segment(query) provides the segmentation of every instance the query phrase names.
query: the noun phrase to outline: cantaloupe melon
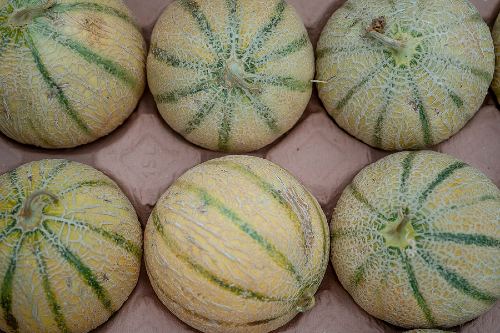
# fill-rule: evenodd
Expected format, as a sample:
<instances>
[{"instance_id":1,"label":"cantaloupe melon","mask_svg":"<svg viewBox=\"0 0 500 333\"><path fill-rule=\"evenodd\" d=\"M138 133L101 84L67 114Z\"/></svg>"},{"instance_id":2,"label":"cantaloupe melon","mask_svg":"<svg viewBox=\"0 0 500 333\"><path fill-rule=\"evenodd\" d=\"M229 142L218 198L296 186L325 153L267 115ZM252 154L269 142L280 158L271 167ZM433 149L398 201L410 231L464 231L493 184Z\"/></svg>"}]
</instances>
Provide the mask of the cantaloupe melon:
<instances>
[{"instance_id":1,"label":"cantaloupe melon","mask_svg":"<svg viewBox=\"0 0 500 333\"><path fill-rule=\"evenodd\" d=\"M147 64L148 82L162 116L171 127L193 143L212 150L240 152L255 150L269 144L291 128L301 116L311 96L314 67L314 54L306 29L293 7L282 0L179 0L168 6L155 25Z\"/></svg>"},{"instance_id":2,"label":"cantaloupe melon","mask_svg":"<svg viewBox=\"0 0 500 333\"><path fill-rule=\"evenodd\" d=\"M87 332L106 321L126 300L137 282L141 263L142 245L142 231L133 207L117 185L102 173L86 165L64 160L43 160L26 164L0 176L0 329L6 333L63 332Z\"/></svg>"},{"instance_id":3,"label":"cantaloupe melon","mask_svg":"<svg viewBox=\"0 0 500 333\"><path fill-rule=\"evenodd\" d=\"M477 10L468 0L435 0L429 1L395 0L349 0L332 15L321 35L317 49L317 77L319 94L325 107L338 124L352 135L372 146L388 150L414 149L434 145L457 133L478 110L486 95L493 76L495 58L490 31Z\"/></svg>"},{"instance_id":4,"label":"cantaloupe melon","mask_svg":"<svg viewBox=\"0 0 500 333\"><path fill-rule=\"evenodd\" d=\"M192 169L179 178L158 201L149 219L145 233L145 257L147 271L156 294L169 310L189 325L204 332L250 332L254 333L268 332L285 324L299 313L310 309L314 304L314 295L323 277L328 263L329 243L329 232L325 217L316 199L287 172L276 165L260 158L245 156L231 156L206 162Z\"/></svg>"},{"instance_id":5,"label":"cantaloupe melon","mask_svg":"<svg viewBox=\"0 0 500 333\"><path fill-rule=\"evenodd\" d=\"M0 0L0 132L17 141L46 148L67 148L91 142L109 133L122 123L133 111L144 89L145 83L145 43L127 8L121 0L43 0L39 1L17 0Z\"/></svg>"},{"instance_id":6,"label":"cantaloupe melon","mask_svg":"<svg viewBox=\"0 0 500 333\"><path fill-rule=\"evenodd\" d=\"M483 174L476 169L450 156L434 152L424 151L420 152L404 152L391 155L369 166L360 172L342 194L332 217L332 263L341 283L359 305L374 316L403 327L414 328L451 327L473 319L491 308L500 295L500 190Z\"/></svg>"}]
</instances>

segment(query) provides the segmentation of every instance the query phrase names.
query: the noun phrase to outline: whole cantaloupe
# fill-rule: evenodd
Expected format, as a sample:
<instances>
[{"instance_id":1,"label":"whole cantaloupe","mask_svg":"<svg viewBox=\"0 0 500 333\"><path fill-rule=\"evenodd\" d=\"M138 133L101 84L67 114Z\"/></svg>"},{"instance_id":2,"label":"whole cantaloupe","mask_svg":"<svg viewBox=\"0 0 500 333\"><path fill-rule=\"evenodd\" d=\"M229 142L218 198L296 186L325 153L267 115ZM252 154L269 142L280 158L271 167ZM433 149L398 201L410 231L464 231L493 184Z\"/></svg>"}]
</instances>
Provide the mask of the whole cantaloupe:
<instances>
[{"instance_id":1,"label":"whole cantaloupe","mask_svg":"<svg viewBox=\"0 0 500 333\"><path fill-rule=\"evenodd\" d=\"M155 292L168 309L185 322L195 328L207 333L226 332L268 332L285 324L299 313L314 307L314 295L322 280L328 263L329 241L328 226L323 212L314 197L288 173L276 165L260 158L245 156L230 156L224 158L208 161L192 169L179 178L159 200L150 217L145 232L145 256L147 272Z\"/></svg>"},{"instance_id":2,"label":"whole cantaloupe","mask_svg":"<svg viewBox=\"0 0 500 333\"><path fill-rule=\"evenodd\" d=\"M495 58L490 31L477 10L468 0L397 0L349 0L332 15L321 35L317 49L317 75L319 95L329 113L339 125L352 135L372 146L388 150L415 149L437 144L457 133L478 110L486 95L493 76Z\"/></svg>"},{"instance_id":3,"label":"whole cantaloupe","mask_svg":"<svg viewBox=\"0 0 500 333\"><path fill-rule=\"evenodd\" d=\"M311 96L314 71L314 54L306 29L293 7L282 0L177 0L166 9L155 25L147 64L148 82L162 116L171 127L193 143L212 150L240 152L256 150L272 142L292 127L301 116Z\"/></svg>"},{"instance_id":4,"label":"whole cantaloupe","mask_svg":"<svg viewBox=\"0 0 500 333\"><path fill-rule=\"evenodd\" d=\"M145 43L126 6L119 0L65 1L61 0L19 1L0 0L0 131L16 141L46 148L68 148L91 142L111 132L131 114L144 90L145 82Z\"/></svg>"},{"instance_id":5,"label":"whole cantaloupe","mask_svg":"<svg viewBox=\"0 0 500 333\"><path fill-rule=\"evenodd\" d=\"M64 160L43 160L26 164L0 176L0 330L7 333L62 332L84 333L90 331L106 321L127 299L137 282L141 263L142 245L142 232L133 207L117 185L102 173L86 165Z\"/></svg>"},{"instance_id":6,"label":"whole cantaloupe","mask_svg":"<svg viewBox=\"0 0 500 333\"><path fill-rule=\"evenodd\" d=\"M409 328L451 327L473 319L491 308L500 295L500 191L485 175L461 161L446 155L434 152L424 151L393 154L369 166L360 172L342 194L332 217L332 263L341 283L359 305L372 315L396 325Z\"/></svg>"}]
</instances>

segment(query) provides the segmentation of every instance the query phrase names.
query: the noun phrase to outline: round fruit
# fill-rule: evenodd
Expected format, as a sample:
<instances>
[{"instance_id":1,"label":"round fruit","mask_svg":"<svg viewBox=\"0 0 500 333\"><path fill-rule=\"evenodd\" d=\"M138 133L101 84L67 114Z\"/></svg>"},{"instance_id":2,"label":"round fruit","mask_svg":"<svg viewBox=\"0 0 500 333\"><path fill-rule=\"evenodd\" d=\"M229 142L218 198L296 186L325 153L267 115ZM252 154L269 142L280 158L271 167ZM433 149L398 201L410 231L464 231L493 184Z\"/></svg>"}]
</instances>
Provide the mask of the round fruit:
<instances>
[{"instance_id":1,"label":"round fruit","mask_svg":"<svg viewBox=\"0 0 500 333\"><path fill-rule=\"evenodd\" d=\"M317 73L319 95L328 111L338 124L352 135L372 146L388 150L414 149L433 145L443 141L459 131L477 111L486 96L494 71L494 53L492 40L489 29L474 6L468 0L406 1L350 0L333 14L322 33L318 44L317 59Z\"/></svg>"},{"instance_id":2,"label":"round fruit","mask_svg":"<svg viewBox=\"0 0 500 333\"><path fill-rule=\"evenodd\" d=\"M171 127L193 143L212 150L231 151L252 151L267 145L289 130L298 121L311 96L314 71L314 54L305 27L294 9L283 0L177 0L166 9L157 22L152 35L152 44L148 58L148 82L162 116Z\"/></svg>"},{"instance_id":3,"label":"round fruit","mask_svg":"<svg viewBox=\"0 0 500 333\"><path fill-rule=\"evenodd\" d=\"M500 99L500 14L497 18L492 30L492 34L495 50L496 59L495 66L495 70L492 84L492 88L494 92L498 99Z\"/></svg>"},{"instance_id":4,"label":"round fruit","mask_svg":"<svg viewBox=\"0 0 500 333\"><path fill-rule=\"evenodd\" d=\"M145 83L145 43L126 6L119 0L62 1L58 0L30 1L18 1L0 0L0 131L16 141L46 148L68 148L91 142L113 131L132 113L144 89Z\"/></svg>"},{"instance_id":5,"label":"round fruit","mask_svg":"<svg viewBox=\"0 0 500 333\"><path fill-rule=\"evenodd\" d=\"M329 241L328 226L323 212L314 197L287 172L276 165L260 158L245 156L231 156L204 163L190 170L177 180L159 200L150 217L145 232L145 257L147 271L156 294L169 310L189 325L204 332L250 332L254 333L268 332L285 324L300 312L306 311L314 306L314 295L322 280L328 263Z\"/></svg>"},{"instance_id":6,"label":"round fruit","mask_svg":"<svg viewBox=\"0 0 500 333\"><path fill-rule=\"evenodd\" d=\"M500 191L485 175L464 163L449 156L433 152L424 151L420 152L403 152L389 156L369 166L360 172L342 194L332 218L332 262L341 283L359 305L374 316L403 327L412 328L450 327L470 320L489 310L500 295Z\"/></svg>"},{"instance_id":7,"label":"round fruit","mask_svg":"<svg viewBox=\"0 0 500 333\"><path fill-rule=\"evenodd\" d=\"M142 233L134 209L116 184L102 173L86 165L64 160L43 160L27 164L0 176L0 329L5 332L88 332L106 321L126 300L137 282L141 263Z\"/></svg>"}]
</instances>

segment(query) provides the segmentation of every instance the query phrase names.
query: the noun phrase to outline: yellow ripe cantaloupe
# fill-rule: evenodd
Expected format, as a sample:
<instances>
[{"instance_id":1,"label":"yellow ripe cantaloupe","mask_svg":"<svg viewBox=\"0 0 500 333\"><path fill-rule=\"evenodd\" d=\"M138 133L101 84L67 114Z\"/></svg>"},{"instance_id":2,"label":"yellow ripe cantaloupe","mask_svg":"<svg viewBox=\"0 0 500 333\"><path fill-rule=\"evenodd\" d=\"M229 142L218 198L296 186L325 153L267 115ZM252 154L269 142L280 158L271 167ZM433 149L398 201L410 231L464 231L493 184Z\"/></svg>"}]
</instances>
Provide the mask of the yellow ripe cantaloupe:
<instances>
[{"instance_id":1,"label":"yellow ripe cantaloupe","mask_svg":"<svg viewBox=\"0 0 500 333\"><path fill-rule=\"evenodd\" d=\"M29 163L0 176L0 330L7 333L62 332L85 333L105 322L127 299L137 282L141 263L142 247L142 231L133 207L117 185L102 173L86 165L65 160L42 160Z\"/></svg>"},{"instance_id":2,"label":"yellow ripe cantaloupe","mask_svg":"<svg viewBox=\"0 0 500 333\"><path fill-rule=\"evenodd\" d=\"M328 226L323 212L314 197L287 172L276 165L260 158L245 156L231 156L206 162L190 170L178 179L158 201L149 219L145 232L145 258L147 271L154 290L162 302L179 318L193 327L207 333L226 332L268 332L285 324L299 313L310 309L314 304L314 295L322 280L328 263L329 241Z\"/></svg>"},{"instance_id":3,"label":"yellow ripe cantaloupe","mask_svg":"<svg viewBox=\"0 0 500 333\"><path fill-rule=\"evenodd\" d=\"M61 1L57 0L31 1L18 1L0 0L0 131L18 142L48 148L68 148L91 142L113 131L132 113L145 88L145 66L146 54L144 40L128 9L121 0Z\"/></svg>"},{"instance_id":4,"label":"yellow ripe cantaloupe","mask_svg":"<svg viewBox=\"0 0 500 333\"><path fill-rule=\"evenodd\" d=\"M425 1L399 0L349 0L331 16L320 37L317 49L317 74L319 95L329 113L340 127L369 145L387 150L416 149L438 144L458 132L475 114L483 102L492 79L495 61L492 38L488 27L475 7L467 0L441 0Z\"/></svg>"},{"instance_id":5,"label":"yellow ripe cantaloupe","mask_svg":"<svg viewBox=\"0 0 500 333\"><path fill-rule=\"evenodd\" d=\"M147 64L149 86L154 96L160 113L167 123L189 141L208 149L235 152L245 152L258 149L272 142L292 128L304 111L311 95L314 72L314 52L306 30L300 18L292 6L281 0L177 0L166 8L154 28Z\"/></svg>"},{"instance_id":6,"label":"yellow ripe cantaloupe","mask_svg":"<svg viewBox=\"0 0 500 333\"><path fill-rule=\"evenodd\" d=\"M418 152L404 152L391 155L365 168L343 192L332 217L332 263L341 283L359 305L372 315L396 325L408 328L452 327L473 319L490 309L500 295L500 190L483 174L476 169L450 156L434 152L422 151Z\"/></svg>"}]
</instances>

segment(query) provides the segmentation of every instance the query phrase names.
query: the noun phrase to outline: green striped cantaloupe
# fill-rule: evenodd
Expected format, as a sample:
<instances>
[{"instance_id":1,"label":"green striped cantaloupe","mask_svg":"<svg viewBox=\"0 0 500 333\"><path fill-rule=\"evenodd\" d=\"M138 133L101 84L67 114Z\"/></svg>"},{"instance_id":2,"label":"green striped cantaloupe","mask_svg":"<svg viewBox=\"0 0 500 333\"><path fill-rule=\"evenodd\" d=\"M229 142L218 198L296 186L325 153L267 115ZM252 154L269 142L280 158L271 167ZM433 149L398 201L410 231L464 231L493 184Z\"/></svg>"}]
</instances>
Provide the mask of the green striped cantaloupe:
<instances>
[{"instance_id":1,"label":"green striped cantaloupe","mask_svg":"<svg viewBox=\"0 0 500 333\"><path fill-rule=\"evenodd\" d=\"M117 185L102 173L86 165L65 160L42 160L23 165L0 176L0 330L9 333L57 332L72 333L88 332L106 321L127 299L137 282L141 263L142 247L142 231L133 207Z\"/></svg>"},{"instance_id":2,"label":"green striped cantaloupe","mask_svg":"<svg viewBox=\"0 0 500 333\"><path fill-rule=\"evenodd\" d=\"M451 327L473 319L491 308L500 295L500 191L484 174L451 156L429 151L404 152L391 155L365 168L343 192L332 217L332 263L341 283L359 305L372 315L396 325L408 328Z\"/></svg>"},{"instance_id":3,"label":"green striped cantaloupe","mask_svg":"<svg viewBox=\"0 0 500 333\"><path fill-rule=\"evenodd\" d=\"M492 30L492 35L493 39L496 58L495 65L495 70L492 84L492 88L497 98L497 100L500 99L500 14L496 20Z\"/></svg>"},{"instance_id":4,"label":"green striped cantaloupe","mask_svg":"<svg viewBox=\"0 0 500 333\"><path fill-rule=\"evenodd\" d=\"M113 131L132 113L145 87L145 44L140 31L131 17L130 12L121 0L0 0L0 131L16 141L46 148L64 148L73 147L93 141Z\"/></svg>"},{"instance_id":5,"label":"green striped cantaloupe","mask_svg":"<svg viewBox=\"0 0 500 333\"><path fill-rule=\"evenodd\" d=\"M260 158L245 156L229 156L206 162L190 170L178 179L158 201L149 219L145 233L145 258L147 271L156 294L172 313L193 327L207 333L228 332L268 332L285 324L300 312L306 311L314 306L314 295L322 280L328 263L329 243L329 231L324 214L315 198L287 172L276 165Z\"/></svg>"},{"instance_id":6,"label":"green striped cantaloupe","mask_svg":"<svg viewBox=\"0 0 500 333\"><path fill-rule=\"evenodd\" d=\"M495 58L490 31L477 10L468 0L397 0L349 0L332 15L321 35L317 51L317 75L319 95L329 113L340 127L369 145L387 150L416 149L438 144L458 132L478 110L486 95L493 76Z\"/></svg>"},{"instance_id":7,"label":"green striped cantaloupe","mask_svg":"<svg viewBox=\"0 0 500 333\"><path fill-rule=\"evenodd\" d=\"M255 150L270 143L289 130L300 118L311 96L314 71L314 54L306 29L293 7L282 0L177 0L164 11L155 26L147 64L148 82L162 116L171 127L193 143L212 150L245 152Z\"/></svg>"}]
</instances>

